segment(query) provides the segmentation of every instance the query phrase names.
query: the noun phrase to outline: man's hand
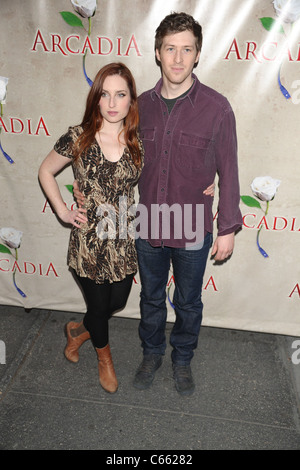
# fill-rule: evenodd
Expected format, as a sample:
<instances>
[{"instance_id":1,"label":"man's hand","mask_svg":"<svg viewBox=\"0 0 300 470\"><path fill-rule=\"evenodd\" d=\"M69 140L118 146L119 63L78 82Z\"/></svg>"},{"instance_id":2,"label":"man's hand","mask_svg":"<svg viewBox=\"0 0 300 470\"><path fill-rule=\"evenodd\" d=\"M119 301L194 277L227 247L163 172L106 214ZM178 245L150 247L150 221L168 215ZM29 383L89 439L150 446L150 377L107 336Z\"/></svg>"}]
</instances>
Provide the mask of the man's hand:
<instances>
[{"instance_id":1,"label":"man's hand","mask_svg":"<svg viewBox=\"0 0 300 470\"><path fill-rule=\"evenodd\" d=\"M207 187L203 192L203 194L208 196L209 194L212 198L214 196L215 190L215 183L213 183L213 184Z\"/></svg>"},{"instance_id":2,"label":"man's hand","mask_svg":"<svg viewBox=\"0 0 300 470\"><path fill-rule=\"evenodd\" d=\"M223 261L231 255L233 251L234 247L234 232L231 233L226 235L221 236L217 236L217 237L213 245L211 256L214 257L215 262L216 261Z\"/></svg>"},{"instance_id":3,"label":"man's hand","mask_svg":"<svg viewBox=\"0 0 300 470\"><path fill-rule=\"evenodd\" d=\"M77 180L75 180L73 184L73 194L76 200L78 207L80 208L84 206L84 195L80 192L79 187Z\"/></svg>"}]
</instances>

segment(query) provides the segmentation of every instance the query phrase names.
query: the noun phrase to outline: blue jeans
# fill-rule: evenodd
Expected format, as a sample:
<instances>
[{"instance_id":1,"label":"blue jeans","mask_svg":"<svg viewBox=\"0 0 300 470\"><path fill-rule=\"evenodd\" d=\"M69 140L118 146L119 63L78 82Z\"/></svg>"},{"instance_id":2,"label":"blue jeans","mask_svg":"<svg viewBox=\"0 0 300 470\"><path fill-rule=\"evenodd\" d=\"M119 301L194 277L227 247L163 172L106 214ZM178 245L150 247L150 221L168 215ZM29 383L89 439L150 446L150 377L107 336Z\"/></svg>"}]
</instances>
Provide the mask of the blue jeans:
<instances>
[{"instance_id":1,"label":"blue jeans","mask_svg":"<svg viewBox=\"0 0 300 470\"><path fill-rule=\"evenodd\" d=\"M142 343L144 354L164 354L166 347L165 329L167 316L166 295L166 289L171 261L172 262L175 287L173 300L176 318L170 336L170 343L172 347L172 362L181 365L189 365L198 343L198 338L201 326L203 305L202 300L202 286L209 250L212 244L212 234L207 234L202 248L198 250L186 250L182 248L160 247L153 247L145 240L138 238L136 242L139 266L139 273L141 281L140 307L141 311L141 319L139 327L139 332Z\"/></svg>"}]
</instances>

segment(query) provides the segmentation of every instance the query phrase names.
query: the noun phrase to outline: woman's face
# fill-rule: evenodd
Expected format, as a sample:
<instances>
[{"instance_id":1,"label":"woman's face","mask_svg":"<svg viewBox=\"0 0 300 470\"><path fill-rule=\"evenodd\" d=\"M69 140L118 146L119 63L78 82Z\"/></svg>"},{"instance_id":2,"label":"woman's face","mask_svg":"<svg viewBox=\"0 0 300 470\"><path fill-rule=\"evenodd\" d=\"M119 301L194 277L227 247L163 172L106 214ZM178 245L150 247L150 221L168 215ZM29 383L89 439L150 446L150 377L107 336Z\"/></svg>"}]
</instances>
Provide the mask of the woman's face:
<instances>
[{"instance_id":1,"label":"woman's face","mask_svg":"<svg viewBox=\"0 0 300 470\"><path fill-rule=\"evenodd\" d=\"M118 75L113 75L108 77L104 80L102 93L99 104L101 114L104 120L112 124L119 123L123 122L129 111L131 100L130 90L129 89L126 80L122 77Z\"/></svg>"}]
</instances>

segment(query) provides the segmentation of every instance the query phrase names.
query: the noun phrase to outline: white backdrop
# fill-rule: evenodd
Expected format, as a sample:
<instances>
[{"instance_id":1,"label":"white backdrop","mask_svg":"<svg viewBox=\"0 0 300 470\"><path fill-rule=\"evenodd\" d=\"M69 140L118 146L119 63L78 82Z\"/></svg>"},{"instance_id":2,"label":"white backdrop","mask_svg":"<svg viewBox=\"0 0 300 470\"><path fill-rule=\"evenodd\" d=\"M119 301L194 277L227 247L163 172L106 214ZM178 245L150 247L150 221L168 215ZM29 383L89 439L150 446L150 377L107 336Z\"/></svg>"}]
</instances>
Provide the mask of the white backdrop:
<instances>
[{"instance_id":1,"label":"white backdrop","mask_svg":"<svg viewBox=\"0 0 300 470\"><path fill-rule=\"evenodd\" d=\"M200 62L195 72L201 81L228 97L236 115L239 146L239 162L241 195L253 196L250 185L254 177L269 175L281 181L276 195L270 204L268 214L264 214L265 207L250 207L241 202L244 224L243 230L237 235L234 256L220 267L209 260L203 285L204 325L300 336L300 283L299 250L300 246L299 179L300 43L299 20L293 23L280 21L271 0L176 0L100 0L88 31L88 21L81 18L83 26L72 26L64 20L60 12L67 11L76 15L69 0L1 0L0 37L1 43L0 76L8 78L6 101L1 107L0 138L2 147L13 163L0 150L0 191L1 199L0 228L11 227L24 232L15 261L15 249L5 250L5 243L0 239L0 304L78 312L86 311L81 293L65 263L70 228L62 226L53 213L39 185L37 175L39 166L57 139L69 126L81 122L89 86L83 74L83 58L86 51L86 73L92 80L100 67L111 61L122 61L134 72L139 93L153 87L161 74L154 60L154 36L156 28L165 15L173 11L184 11L193 15L203 27L204 41ZM139 278L138 273L127 306L121 315L139 318ZM67 206L72 208L73 198L68 188L74 182L70 167L57 177ZM260 243L269 256L264 259L256 246L256 235L261 226ZM170 271L169 292L172 297L174 282ZM169 305L169 321L173 320L173 311ZM290 98L284 96L282 86L288 91ZM16 289L13 280L25 296Z\"/></svg>"}]
</instances>

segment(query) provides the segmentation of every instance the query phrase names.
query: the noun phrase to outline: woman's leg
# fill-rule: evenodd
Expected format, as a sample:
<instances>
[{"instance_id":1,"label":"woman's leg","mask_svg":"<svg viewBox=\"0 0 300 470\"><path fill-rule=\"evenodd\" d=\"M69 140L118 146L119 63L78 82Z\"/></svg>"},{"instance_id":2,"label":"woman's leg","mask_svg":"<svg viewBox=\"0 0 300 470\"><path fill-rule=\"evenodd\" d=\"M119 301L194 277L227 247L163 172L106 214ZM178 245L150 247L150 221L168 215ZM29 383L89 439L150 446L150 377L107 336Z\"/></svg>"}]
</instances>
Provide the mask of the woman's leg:
<instances>
[{"instance_id":1,"label":"woman's leg","mask_svg":"<svg viewBox=\"0 0 300 470\"><path fill-rule=\"evenodd\" d=\"M83 321L85 328L89 331L93 343L96 348L102 348L108 344L109 340L109 336L108 321L114 311L122 309L126 304L131 288L133 280L133 274L128 276L123 280L118 282L110 283L106 281L102 284L97 284L90 279L87 278L77 277L84 293L87 305L87 311Z\"/></svg>"},{"instance_id":2,"label":"woman's leg","mask_svg":"<svg viewBox=\"0 0 300 470\"><path fill-rule=\"evenodd\" d=\"M111 289L111 294L109 310L110 317L115 311L120 310L124 308L127 302L131 289L133 281L134 274L129 274L123 281L113 283Z\"/></svg>"},{"instance_id":3,"label":"woman's leg","mask_svg":"<svg viewBox=\"0 0 300 470\"><path fill-rule=\"evenodd\" d=\"M77 276L83 291L87 306L87 311L83 321L84 327L89 331L94 347L101 348L108 344L108 315L110 302L111 286L108 282L101 284L97 284L91 279Z\"/></svg>"},{"instance_id":4,"label":"woman's leg","mask_svg":"<svg viewBox=\"0 0 300 470\"><path fill-rule=\"evenodd\" d=\"M87 311L84 320L84 326L90 334L93 343L97 354L99 378L100 383L104 390L110 393L115 393L118 388L118 383L111 354L109 343L108 321L113 311L124 307L127 301L133 281L133 275L132 275L119 282L111 283L107 281L102 284L97 284L93 281L87 278L77 277L84 293L87 305Z\"/></svg>"}]
</instances>

